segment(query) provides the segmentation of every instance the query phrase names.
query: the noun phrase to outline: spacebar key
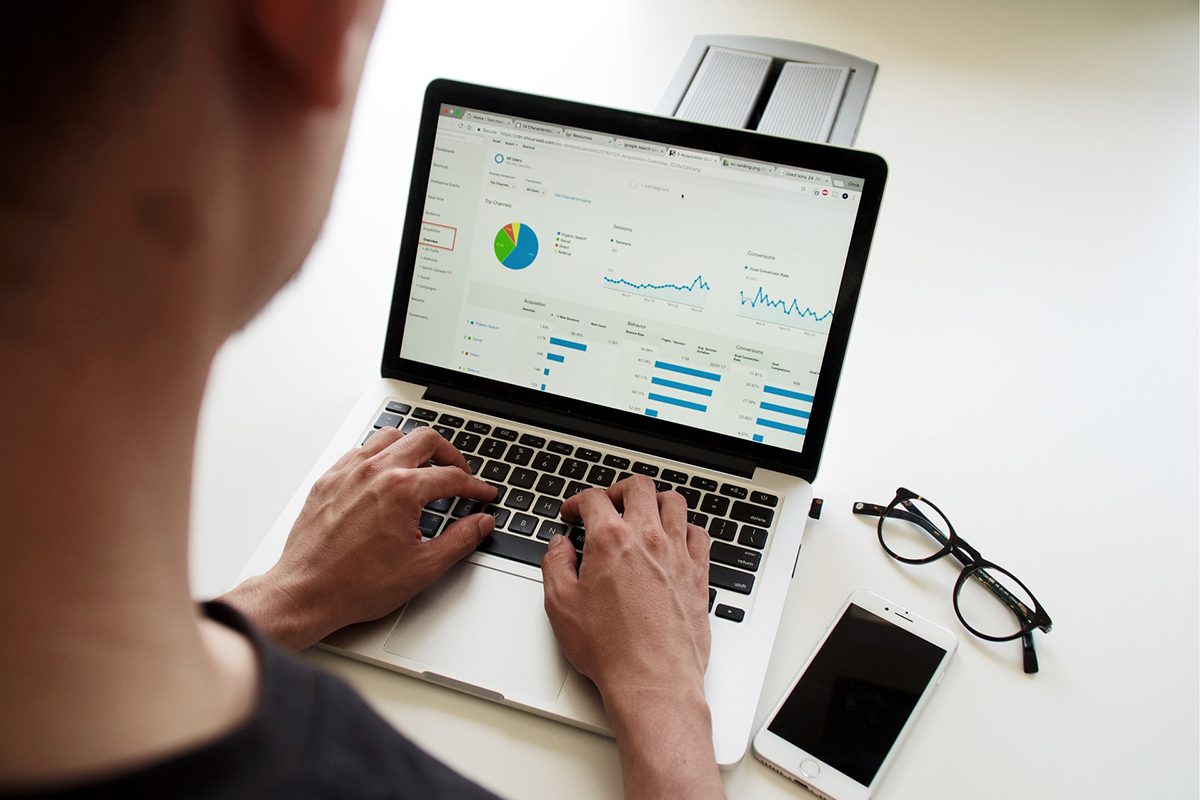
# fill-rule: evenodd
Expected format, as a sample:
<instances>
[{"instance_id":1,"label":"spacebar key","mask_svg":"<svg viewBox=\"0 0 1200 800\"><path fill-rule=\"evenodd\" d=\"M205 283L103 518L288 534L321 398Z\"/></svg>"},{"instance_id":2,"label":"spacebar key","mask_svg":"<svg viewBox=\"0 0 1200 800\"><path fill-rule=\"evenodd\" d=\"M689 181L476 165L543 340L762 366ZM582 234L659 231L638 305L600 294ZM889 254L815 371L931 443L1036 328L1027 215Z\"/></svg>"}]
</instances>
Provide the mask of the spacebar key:
<instances>
[{"instance_id":1,"label":"spacebar key","mask_svg":"<svg viewBox=\"0 0 1200 800\"><path fill-rule=\"evenodd\" d=\"M491 554L521 562L534 566L540 566L542 558L547 551L547 544L542 542L499 532L494 532L478 546L477 551Z\"/></svg>"}]
</instances>

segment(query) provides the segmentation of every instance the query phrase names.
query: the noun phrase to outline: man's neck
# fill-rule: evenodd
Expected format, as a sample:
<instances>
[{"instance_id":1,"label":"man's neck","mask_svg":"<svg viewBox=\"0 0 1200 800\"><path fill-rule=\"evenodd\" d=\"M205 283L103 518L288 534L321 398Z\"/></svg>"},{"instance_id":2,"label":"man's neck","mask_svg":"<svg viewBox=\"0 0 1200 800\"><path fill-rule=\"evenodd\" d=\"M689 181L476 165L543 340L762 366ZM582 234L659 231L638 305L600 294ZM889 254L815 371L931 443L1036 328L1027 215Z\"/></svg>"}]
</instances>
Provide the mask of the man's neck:
<instances>
[{"instance_id":1,"label":"man's neck","mask_svg":"<svg viewBox=\"0 0 1200 800\"><path fill-rule=\"evenodd\" d=\"M66 333L38 340L36 330L24 341L0 340L0 362L7 387L0 400L0 508L5 509L0 536L0 672L0 786L54 782L103 774L159 757L218 736L248 714L253 705L256 666L247 641L200 618L190 596L187 569L187 536L191 468L199 405L211 353L204 346L163 348L155 341L131 349ZM173 351L170 364L157 354Z\"/></svg>"}]
</instances>

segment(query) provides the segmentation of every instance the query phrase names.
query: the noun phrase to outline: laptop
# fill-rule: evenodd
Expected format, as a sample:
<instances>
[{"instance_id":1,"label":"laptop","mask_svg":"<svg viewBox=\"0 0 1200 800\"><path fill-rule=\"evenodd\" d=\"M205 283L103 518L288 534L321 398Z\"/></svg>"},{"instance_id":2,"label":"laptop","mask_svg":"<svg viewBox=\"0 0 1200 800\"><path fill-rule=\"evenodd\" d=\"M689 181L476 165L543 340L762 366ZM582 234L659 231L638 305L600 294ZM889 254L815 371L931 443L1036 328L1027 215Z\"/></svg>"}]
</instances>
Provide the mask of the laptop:
<instances>
[{"instance_id":1,"label":"laptop","mask_svg":"<svg viewBox=\"0 0 1200 800\"><path fill-rule=\"evenodd\" d=\"M387 425L406 432L428 424L459 448L478 476L496 485L501 495L490 505L450 497L429 505L419 519L423 534L431 538L455 518L483 509L496 517L496 530L480 549L403 608L378 621L337 631L319 646L343 655L611 736L598 693L561 655L544 612L539 562L552 534L566 534L582 552L587 530L560 519L560 503L579 491L641 474L686 497L689 520L711 533L709 602L713 644L706 680L718 763L728 767L743 758L797 558L886 175L883 159L866 153L442 80L429 84L424 102L380 376L373 381L241 575L262 574L276 562L313 481L345 452Z\"/></svg>"}]
</instances>

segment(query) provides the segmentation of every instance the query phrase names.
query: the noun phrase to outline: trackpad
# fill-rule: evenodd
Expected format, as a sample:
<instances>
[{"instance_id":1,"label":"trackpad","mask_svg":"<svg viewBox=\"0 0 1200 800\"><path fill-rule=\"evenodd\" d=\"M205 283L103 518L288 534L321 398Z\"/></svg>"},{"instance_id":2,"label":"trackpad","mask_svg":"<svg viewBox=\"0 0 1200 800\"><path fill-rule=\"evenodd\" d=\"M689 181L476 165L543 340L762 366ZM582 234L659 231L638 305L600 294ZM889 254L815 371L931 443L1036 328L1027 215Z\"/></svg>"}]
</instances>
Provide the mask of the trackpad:
<instances>
[{"instance_id":1,"label":"trackpad","mask_svg":"<svg viewBox=\"0 0 1200 800\"><path fill-rule=\"evenodd\" d=\"M387 652L419 662L431 673L499 692L509 698L524 696L552 701L558 697L571 667L559 650L544 611L542 583L475 564L461 563L410 602L383 647Z\"/></svg>"}]
</instances>

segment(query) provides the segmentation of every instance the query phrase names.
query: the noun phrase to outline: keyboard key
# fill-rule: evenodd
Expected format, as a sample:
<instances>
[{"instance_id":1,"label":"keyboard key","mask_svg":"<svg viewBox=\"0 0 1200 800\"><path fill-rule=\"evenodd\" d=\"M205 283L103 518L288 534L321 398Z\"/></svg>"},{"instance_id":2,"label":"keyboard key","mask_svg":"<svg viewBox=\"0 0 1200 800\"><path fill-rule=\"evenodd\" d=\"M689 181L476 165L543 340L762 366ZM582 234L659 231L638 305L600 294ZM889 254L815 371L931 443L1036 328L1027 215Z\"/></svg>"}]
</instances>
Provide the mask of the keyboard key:
<instances>
[{"instance_id":1,"label":"keyboard key","mask_svg":"<svg viewBox=\"0 0 1200 800\"><path fill-rule=\"evenodd\" d=\"M680 486L675 486L674 490L685 497L689 509L696 509L701 499L701 495L699 491L688 487Z\"/></svg>"},{"instance_id":2,"label":"keyboard key","mask_svg":"<svg viewBox=\"0 0 1200 800\"><path fill-rule=\"evenodd\" d=\"M583 551L586 539L584 528L577 526L573 526L568 534L568 537L577 550Z\"/></svg>"},{"instance_id":3,"label":"keyboard key","mask_svg":"<svg viewBox=\"0 0 1200 800\"><path fill-rule=\"evenodd\" d=\"M478 475L486 460L478 455L471 454L465 455L465 459L473 475Z\"/></svg>"},{"instance_id":4,"label":"keyboard key","mask_svg":"<svg viewBox=\"0 0 1200 800\"><path fill-rule=\"evenodd\" d=\"M616 483L622 481L630 477L632 477L632 473L625 471L621 471L618 475L616 479Z\"/></svg>"},{"instance_id":5,"label":"keyboard key","mask_svg":"<svg viewBox=\"0 0 1200 800\"><path fill-rule=\"evenodd\" d=\"M714 586L747 595L752 591L755 576L716 564L710 564L709 571L709 583Z\"/></svg>"},{"instance_id":6,"label":"keyboard key","mask_svg":"<svg viewBox=\"0 0 1200 800\"><path fill-rule=\"evenodd\" d=\"M438 418L438 422L443 425L456 428L461 428L466 421L461 417L445 413Z\"/></svg>"},{"instance_id":7,"label":"keyboard key","mask_svg":"<svg viewBox=\"0 0 1200 800\"><path fill-rule=\"evenodd\" d=\"M495 523L495 530L502 529L508 520L511 512L494 504L486 507L483 511L494 517Z\"/></svg>"},{"instance_id":8,"label":"keyboard key","mask_svg":"<svg viewBox=\"0 0 1200 800\"><path fill-rule=\"evenodd\" d=\"M402 415L409 413L412 408L409 404L393 401L391 401L386 404L385 410L391 413Z\"/></svg>"},{"instance_id":9,"label":"keyboard key","mask_svg":"<svg viewBox=\"0 0 1200 800\"><path fill-rule=\"evenodd\" d=\"M412 411L412 416L419 420L430 421L437 419L438 413L432 410L423 408L418 408Z\"/></svg>"},{"instance_id":10,"label":"keyboard key","mask_svg":"<svg viewBox=\"0 0 1200 800\"><path fill-rule=\"evenodd\" d=\"M519 534L532 536L536 530L539 522L537 518L526 514L516 513L507 528L508 531Z\"/></svg>"},{"instance_id":11,"label":"keyboard key","mask_svg":"<svg viewBox=\"0 0 1200 800\"><path fill-rule=\"evenodd\" d=\"M632 471L635 473L652 477L657 477L659 473L659 468L655 465L642 462L634 462L632 466Z\"/></svg>"},{"instance_id":12,"label":"keyboard key","mask_svg":"<svg viewBox=\"0 0 1200 800\"><path fill-rule=\"evenodd\" d=\"M557 498L546 496L539 496L532 508L533 513L546 517L555 518L559 516L559 511L563 502Z\"/></svg>"},{"instance_id":13,"label":"keyboard key","mask_svg":"<svg viewBox=\"0 0 1200 800\"><path fill-rule=\"evenodd\" d=\"M497 459L501 458L506 450L508 445L504 442L493 438L486 439L479 451L480 454L488 458Z\"/></svg>"},{"instance_id":14,"label":"keyboard key","mask_svg":"<svg viewBox=\"0 0 1200 800\"><path fill-rule=\"evenodd\" d=\"M460 498L451 512L452 516L459 518L482 511L485 506L484 502L468 498Z\"/></svg>"},{"instance_id":15,"label":"keyboard key","mask_svg":"<svg viewBox=\"0 0 1200 800\"><path fill-rule=\"evenodd\" d=\"M718 488L718 484L715 480L698 476L693 476L690 481L689 485L700 490L708 492L715 492Z\"/></svg>"},{"instance_id":16,"label":"keyboard key","mask_svg":"<svg viewBox=\"0 0 1200 800\"><path fill-rule=\"evenodd\" d=\"M403 424L400 430L405 434L409 433L418 428L428 426L428 423L415 418L411 418Z\"/></svg>"},{"instance_id":17,"label":"keyboard key","mask_svg":"<svg viewBox=\"0 0 1200 800\"><path fill-rule=\"evenodd\" d=\"M504 481L507 477L511 467L498 461L489 461L482 471L480 477L486 480L493 481Z\"/></svg>"},{"instance_id":18,"label":"keyboard key","mask_svg":"<svg viewBox=\"0 0 1200 800\"><path fill-rule=\"evenodd\" d=\"M738 547L718 541L713 541L710 548L710 561L737 567L750 571L757 571L762 554L756 551Z\"/></svg>"},{"instance_id":19,"label":"keyboard key","mask_svg":"<svg viewBox=\"0 0 1200 800\"><path fill-rule=\"evenodd\" d=\"M565 523L549 520L543 520L537 534L537 538L547 541L555 535L567 535L568 527Z\"/></svg>"},{"instance_id":20,"label":"keyboard key","mask_svg":"<svg viewBox=\"0 0 1200 800\"><path fill-rule=\"evenodd\" d=\"M508 452L504 458L506 462L520 466L525 466L529 464L533 457L535 452L533 449L519 445L514 445L509 448Z\"/></svg>"},{"instance_id":21,"label":"keyboard key","mask_svg":"<svg viewBox=\"0 0 1200 800\"><path fill-rule=\"evenodd\" d=\"M521 511L527 511L532 504L535 496L533 492L521 489L514 489L509 491L504 502L504 506Z\"/></svg>"},{"instance_id":22,"label":"keyboard key","mask_svg":"<svg viewBox=\"0 0 1200 800\"><path fill-rule=\"evenodd\" d=\"M519 440L520 444L526 446L539 449L545 446L546 442L545 438L531 434L522 434Z\"/></svg>"},{"instance_id":23,"label":"keyboard key","mask_svg":"<svg viewBox=\"0 0 1200 800\"><path fill-rule=\"evenodd\" d=\"M760 550L764 548L767 540L767 531L761 528L749 525L743 525L738 540L739 543Z\"/></svg>"},{"instance_id":24,"label":"keyboard key","mask_svg":"<svg viewBox=\"0 0 1200 800\"><path fill-rule=\"evenodd\" d=\"M537 478L538 473L530 469L518 467L513 470L508 480L511 485L521 488L527 489L532 488Z\"/></svg>"},{"instance_id":25,"label":"keyboard key","mask_svg":"<svg viewBox=\"0 0 1200 800\"><path fill-rule=\"evenodd\" d=\"M745 610L722 604L718 604L716 610L716 616L734 622L739 622L743 621L745 614Z\"/></svg>"},{"instance_id":26,"label":"keyboard key","mask_svg":"<svg viewBox=\"0 0 1200 800\"><path fill-rule=\"evenodd\" d=\"M662 479L675 483L683 484L687 482L688 478L687 474L673 469L663 469L661 475Z\"/></svg>"},{"instance_id":27,"label":"keyboard key","mask_svg":"<svg viewBox=\"0 0 1200 800\"><path fill-rule=\"evenodd\" d=\"M489 485L496 489L497 493L496 497L492 500L492 504L500 504L508 490L508 487L500 484L489 482Z\"/></svg>"},{"instance_id":28,"label":"keyboard key","mask_svg":"<svg viewBox=\"0 0 1200 800\"><path fill-rule=\"evenodd\" d=\"M426 511L423 511L420 516L418 526L423 536L432 538L436 535L445 518L443 516Z\"/></svg>"},{"instance_id":29,"label":"keyboard key","mask_svg":"<svg viewBox=\"0 0 1200 800\"><path fill-rule=\"evenodd\" d=\"M739 499L745 499L748 493L747 488L726 483L721 485L720 490L720 494Z\"/></svg>"},{"instance_id":30,"label":"keyboard key","mask_svg":"<svg viewBox=\"0 0 1200 800\"><path fill-rule=\"evenodd\" d=\"M757 504L774 508L778 503L778 497L774 495L758 491L751 491L749 498L750 502Z\"/></svg>"},{"instance_id":31,"label":"keyboard key","mask_svg":"<svg viewBox=\"0 0 1200 800\"><path fill-rule=\"evenodd\" d=\"M560 496L564 488L566 483L565 479L554 475L545 474L538 480L536 488L539 493L554 496Z\"/></svg>"},{"instance_id":32,"label":"keyboard key","mask_svg":"<svg viewBox=\"0 0 1200 800\"><path fill-rule=\"evenodd\" d=\"M674 485L664 480L654 480L656 491L660 492L671 491L674 489Z\"/></svg>"},{"instance_id":33,"label":"keyboard key","mask_svg":"<svg viewBox=\"0 0 1200 800\"><path fill-rule=\"evenodd\" d=\"M687 519L688 523L704 528L708 525L709 519L708 515L694 511L687 511Z\"/></svg>"},{"instance_id":34,"label":"keyboard key","mask_svg":"<svg viewBox=\"0 0 1200 800\"><path fill-rule=\"evenodd\" d=\"M518 436L517 431L510 429L501 427L497 427L492 431L492 435L497 438L510 442L516 441Z\"/></svg>"},{"instance_id":35,"label":"keyboard key","mask_svg":"<svg viewBox=\"0 0 1200 800\"><path fill-rule=\"evenodd\" d=\"M374 423L375 428L381 428L385 427L398 428L402 422L402 416L389 412L384 411Z\"/></svg>"},{"instance_id":36,"label":"keyboard key","mask_svg":"<svg viewBox=\"0 0 1200 800\"><path fill-rule=\"evenodd\" d=\"M774 511L770 509L740 501L735 501L729 515L732 519L762 527L769 527L773 521Z\"/></svg>"},{"instance_id":37,"label":"keyboard key","mask_svg":"<svg viewBox=\"0 0 1200 800\"><path fill-rule=\"evenodd\" d=\"M558 467L561 461L561 456L546 452L540 452L534 460L532 466L536 469L545 472L554 472Z\"/></svg>"},{"instance_id":38,"label":"keyboard key","mask_svg":"<svg viewBox=\"0 0 1200 800\"><path fill-rule=\"evenodd\" d=\"M716 589L709 587L709 598L708 609L711 613L716 595Z\"/></svg>"},{"instance_id":39,"label":"keyboard key","mask_svg":"<svg viewBox=\"0 0 1200 800\"><path fill-rule=\"evenodd\" d=\"M556 441L550 441L545 448L554 453L561 455L570 455L573 451L573 446L567 443Z\"/></svg>"},{"instance_id":40,"label":"keyboard key","mask_svg":"<svg viewBox=\"0 0 1200 800\"><path fill-rule=\"evenodd\" d=\"M491 426L485 423L474 421L469 421L466 425L466 430L472 433L482 435L486 435L491 432Z\"/></svg>"},{"instance_id":41,"label":"keyboard key","mask_svg":"<svg viewBox=\"0 0 1200 800\"><path fill-rule=\"evenodd\" d=\"M443 498L432 501L424 507L428 510L441 513L445 513L450 511L454 498Z\"/></svg>"},{"instance_id":42,"label":"keyboard key","mask_svg":"<svg viewBox=\"0 0 1200 800\"><path fill-rule=\"evenodd\" d=\"M568 484L564 494L564 499L569 498L583 491L594 488L582 482L572 481Z\"/></svg>"},{"instance_id":43,"label":"keyboard key","mask_svg":"<svg viewBox=\"0 0 1200 800\"><path fill-rule=\"evenodd\" d=\"M587 472L588 465L586 462L571 458L566 458L563 462L558 474L569 479L583 479Z\"/></svg>"},{"instance_id":44,"label":"keyboard key","mask_svg":"<svg viewBox=\"0 0 1200 800\"><path fill-rule=\"evenodd\" d=\"M442 437L448 441L452 441L456 433L455 429L439 424L433 426L433 429L439 433Z\"/></svg>"},{"instance_id":45,"label":"keyboard key","mask_svg":"<svg viewBox=\"0 0 1200 800\"><path fill-rule=\"evenodd\" d=\"M614 455L606 455L603 459L603 464L607 466L612 467L618 470L624 470L629 468L630 464L630 459Z\"/></svg>"},{"instance_id":46,"label":"keyboard key","mask_svg":"<svg viewBox=\"0 0 1200 800\"><path fill-rule=\"evenodd\" d=\"M591 462L599 462L601 458L601 454L597 451L588 448L578 447L575 452L575 458Z\"/></svg>"},{"instance_id":47,"label":"keyboard key","mask_svg":"<svg viewBox=\"0 0 1200 800\"><path fill-rule=\"evenodd\" d=\"M535 566L540 566L541 560L547 549L547 544L534 539L529 539L503 533L493 533L478 546L477 551L491 554Z\"/></svg>"},{"instance_id":48,"label":"keyboard key","mask_svg":"<svg viewBox=\"0 0 1200 800\"><path fill-rule=\"evenodd\" d=\"M612 468L603 466L597 464L592 467L587 477L587 482L596 485L606 487L611 486L615 477L616 473Z\"/></svg>"},{"instance_id":49,"label":"keyboard key","mask_svg":"<svg viewBox=\"0 0 1200 800\"><path fill-rule=\"evenodd\" d=\"M714 518L708 528L708 531L711 536L718 539L731 542L734 540L737 530L737 524L729 520L718 518Z\"/></svg>"},{"instance_id":50,"label":"keyboard key","mask_svg":"<svg viewBox=\"0 0 1200 800\"><path fill-rule=\"evenodd\" d=\"M700 507L702 511L718 516L725 516L728 511L731 500L727 497L707 493L704 497Z\"/></svg>"},{"instance_id":51,"label":"keyboard key","mask_svg":"<svg viewBox=\"0 0 1200 800\"><path fill-rule=\"evenodd\" d=\"M473 452L479 444L481 440L481 436L463 431L457 434L453 440L453 444L460 452L467 453Z\"/></svg>"}]
</instances>

